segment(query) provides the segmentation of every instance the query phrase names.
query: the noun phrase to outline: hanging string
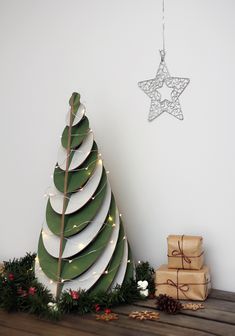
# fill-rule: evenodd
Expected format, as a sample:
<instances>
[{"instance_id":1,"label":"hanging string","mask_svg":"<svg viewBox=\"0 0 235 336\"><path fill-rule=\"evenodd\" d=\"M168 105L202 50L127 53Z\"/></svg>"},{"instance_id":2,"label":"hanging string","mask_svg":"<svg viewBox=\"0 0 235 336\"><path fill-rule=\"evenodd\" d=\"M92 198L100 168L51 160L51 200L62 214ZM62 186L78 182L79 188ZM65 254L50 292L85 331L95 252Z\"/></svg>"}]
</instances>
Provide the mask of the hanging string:
<instances>
[{"instance_id":1,"label":"hanging string","mask_svg":"<svg viewBox=\"0 0 235 336\"><path fill-rule=\"evenodd\" d=\"M165 52L165 0L162 0L162 33L163 49L164 54Z\"/></svg>"}]
</instances>

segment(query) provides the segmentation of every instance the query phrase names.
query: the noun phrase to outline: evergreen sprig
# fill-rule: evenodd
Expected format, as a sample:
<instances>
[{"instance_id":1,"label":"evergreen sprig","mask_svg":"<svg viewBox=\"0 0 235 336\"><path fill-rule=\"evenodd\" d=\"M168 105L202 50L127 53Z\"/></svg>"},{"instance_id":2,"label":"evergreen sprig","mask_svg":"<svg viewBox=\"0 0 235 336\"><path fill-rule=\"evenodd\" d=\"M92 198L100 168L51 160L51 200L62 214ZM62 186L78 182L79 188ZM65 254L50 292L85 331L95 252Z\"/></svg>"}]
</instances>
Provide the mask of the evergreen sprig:
<instances>
[{"instance_id":1,"label":"evergreen sprig","mask_svg":"<svg viewBox=\"0 0 235 336\"><path fill-rule=\"evenodd\" d=\"M148 262L140 263L136 269L136 280L132 279L128 281L108 292L99 292L94 294L88 291L74 291L69 290L62 293L57 303L48 289L36 280L34 272L34 262L36 254L27 253L25 257L18 259L14 259L4 263L4 269L0 275L0 308L9 311L21 311L26 312L51 319L59 319L64 314L73 313L82 314L97 311L97 305L101 311L114 306L124 304L130 304L142 298L137 287L137 281L141 279L149 281L149 291L152 287L153 271Z\"/></svg>"}]
</instances>

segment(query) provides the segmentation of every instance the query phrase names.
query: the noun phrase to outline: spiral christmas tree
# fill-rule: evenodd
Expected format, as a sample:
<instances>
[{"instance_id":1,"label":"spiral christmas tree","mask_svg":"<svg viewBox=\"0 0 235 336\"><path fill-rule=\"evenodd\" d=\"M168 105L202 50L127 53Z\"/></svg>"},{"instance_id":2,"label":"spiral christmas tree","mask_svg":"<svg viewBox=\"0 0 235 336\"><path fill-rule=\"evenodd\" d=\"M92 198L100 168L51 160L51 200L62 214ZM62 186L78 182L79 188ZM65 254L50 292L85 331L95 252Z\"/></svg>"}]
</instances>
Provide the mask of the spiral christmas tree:
<instances>
[{"instance_id":1,"label":"spiral christmas tree","mask_svg":"<svg viewBox=\"0 0 235 336\"><path fill-rule=\"evenodd\" d=\"M70 107L66 121L66 126L62 134L57 163L54 170L53 179L53 185L48 192L48 201L46 211L46 218L39 239L38 252L35 264L35 273L38 280L49 288L52 293L58 298L61 292L68 289L77 290L88 290L94 292L110 290L133 277L133 263L130 250L125 233L121 217L114 198L100 154L87 118L84 105L80 103L80 97L79 93L73 93L69 101Z\"/></svg>"}]
</instances>

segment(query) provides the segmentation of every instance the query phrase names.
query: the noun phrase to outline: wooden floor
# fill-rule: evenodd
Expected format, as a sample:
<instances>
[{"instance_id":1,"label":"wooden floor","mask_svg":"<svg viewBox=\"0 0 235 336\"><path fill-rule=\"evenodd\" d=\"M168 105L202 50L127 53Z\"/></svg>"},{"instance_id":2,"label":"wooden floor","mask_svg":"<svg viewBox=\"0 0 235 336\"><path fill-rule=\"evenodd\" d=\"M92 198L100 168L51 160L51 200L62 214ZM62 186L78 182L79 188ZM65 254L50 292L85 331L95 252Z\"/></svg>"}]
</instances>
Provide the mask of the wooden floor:
<instances>
[{"instance_id":1,"label":"wooden floor","mask_svg":"<svg viewBox=\"0 0 235 336\"><path fill-rule=\"evenodd\" d=\"M89 336L93 335L112 336L118 335L135 336L141 335L146 336L150 335L179 336L183 335L188 336L201 336L216 335L235 336L235 293L213 290L209 298L205 303L205 309L195 312L189 311L185 311L177 315L168 315L161 312L159 321L138 321L128 318L128 314L132 311L141 310L151 310L154 305L154 300L144 301L139 302L131 306L123 306L113 309L119 316L119 320L110 322L95 321L95 316L90 314L82 317L74 316L65 316L62 321L54 322L39 319L35 317L20 313L8 314L0 310L0 335L9 336L30 336L41 335L49 336L53 335L60 336Z\"/></svg>"}]
</instances>

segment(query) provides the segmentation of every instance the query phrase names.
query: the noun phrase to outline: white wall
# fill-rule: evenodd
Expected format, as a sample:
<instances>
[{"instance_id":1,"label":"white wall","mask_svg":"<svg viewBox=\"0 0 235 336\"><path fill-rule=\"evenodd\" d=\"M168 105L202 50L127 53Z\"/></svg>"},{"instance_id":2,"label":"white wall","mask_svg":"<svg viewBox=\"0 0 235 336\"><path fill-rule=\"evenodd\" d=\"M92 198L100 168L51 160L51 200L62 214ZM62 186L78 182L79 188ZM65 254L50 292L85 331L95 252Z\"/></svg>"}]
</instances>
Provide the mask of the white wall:
<instances>
[{"instance_id":1,"label":"white wall","mask_svg":"<svg viewBox=\"0 0 235 336\"><path fill-rule=\"evenodd\" d=\"M0 260L24 255L26 251L36 251L40 228L44 218L46 201L43 197L44 192L51 181L50 177L55 163L69 97L73 91L79 91L87 107L87 113L110 175L113 190L124 216L127 231L136 259L148 260L155 266L166 262L166 236L171 233L204 235L207 262L211 267L214 287L226 290L235 290L234 236L235 232L235 138L234 125L235 121L234 100L235 50L234 46L235 28L235 2L231 0L166 0L166 32L167 64L171 75L190 77L191 83L180 99L185 118L182 122L165 113L150 124L147 119L150 100L137 86L137 81L154 77L159 63L158 51L161 47L161 0L102 0L98 1L84 0L39 0L0 0L0 97L1 121L0 125L1 157L1 211Z\"/></svg>"}]
</instances>

